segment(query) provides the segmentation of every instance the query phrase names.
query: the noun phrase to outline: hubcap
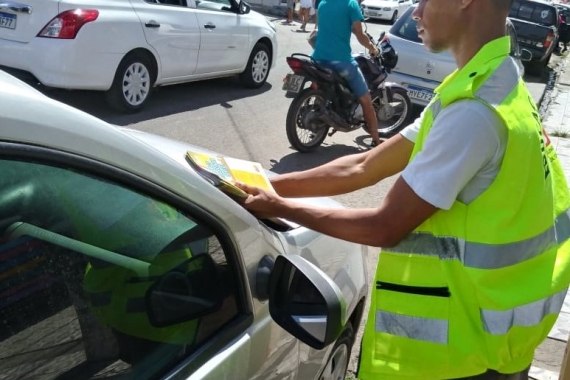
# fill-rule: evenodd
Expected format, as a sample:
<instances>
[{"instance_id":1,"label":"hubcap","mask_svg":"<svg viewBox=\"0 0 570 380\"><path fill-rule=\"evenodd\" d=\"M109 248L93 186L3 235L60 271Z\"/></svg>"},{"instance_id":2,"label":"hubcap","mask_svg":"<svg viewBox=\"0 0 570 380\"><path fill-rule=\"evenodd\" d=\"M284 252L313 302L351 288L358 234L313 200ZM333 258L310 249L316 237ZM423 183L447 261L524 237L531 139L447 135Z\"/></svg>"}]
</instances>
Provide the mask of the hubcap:
<instances>
[{"instance_id":1,"label":"hubcap","mask_svg":"<svg viewBox=\"0 0 570 380\"><path fill-rule=\"evenodd\" d=\"M345 344L341 344L333 353L322 374L319 380L343 380L345 376L346 369L348 365L348 349Z\"/></svg>"},{"instance_id":2,"label":"hubcap","mask_svg":"<svg viewBox=\"0 0 570 380\"><path fill-rule=\"evenodd\" d=\"M260 83L264 81L268 73L269 67L269 56L265 51L261 50L254 56L252 67L252 78L256 83Z\"/></svg>"},{"instance_id":3,"label":"hubcap","mask_svg":"<svg viewBox=\"0 0 570 380\"><path fill-rule=\"evenodd\" d=\"M408 105L402 95L395 93L393 96L393 100L388 104L384 104L382 105L378 104L380 100L378 98L374 100L376 112L379 124L379 131L385 132L389 132L399 127L404 121L409 111Z\"/></svg>"},{"instance_id":4,"label":"hubcap","mask_svg":"<svg viewBox=\"0 0 570 380\"><path fill-rule=\"evenodd\" d=\"M151 80L149 71L145 65L139 62L135 62L128 67L124 75L122 89L124 98L129 105L133 106L137 106L143 103L146 99L149 93Z\"/></svg>"},{"instance_id":5,"label":"hubcap","mask_svg":"<svg viewBox=\"0 0 570 380\"><path fill-rule=\"evenodd\" d=\"M315 106L319 104L324 104L324 99L316 94L305 99L299 108L296 119L296 132L298 139L303 145L308 146L314 145L322 136L327 130L326 126L321 123L310 122L313 118L311 113L315 112Z\"/></svg>"}]
</instances>

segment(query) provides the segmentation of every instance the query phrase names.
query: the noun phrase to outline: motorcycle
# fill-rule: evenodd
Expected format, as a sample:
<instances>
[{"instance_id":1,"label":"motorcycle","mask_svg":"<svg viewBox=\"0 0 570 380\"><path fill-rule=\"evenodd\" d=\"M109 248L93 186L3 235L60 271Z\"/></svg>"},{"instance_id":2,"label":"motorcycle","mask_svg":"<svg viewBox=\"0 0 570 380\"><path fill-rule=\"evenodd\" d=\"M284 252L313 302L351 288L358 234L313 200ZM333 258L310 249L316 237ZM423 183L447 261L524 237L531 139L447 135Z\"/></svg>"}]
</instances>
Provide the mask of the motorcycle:
<instances>
[{"instance_id":1,"label":"motorcycle","mask_svg":"<svg viewBox=\"0 0 570 380\"><path fill-rule=\"evenodd\" d=\"M287 114L286 125L287 137L293 148L300 152L311 152L321 145L327 136L331 136L338 131L349 132L362 128L368 133L362 108L357 98L351 91L345 79L333 70L318 65L309 55L295 53L287 58L287 62L293 73L288 73L284 79L283 88L286 92L286 97L293 98ZM371 94L379 125L378 130L380 138L388 138L399 133L407 124L412 112L412 105L405 87L385 80L396 64L399 57L383 31L377 41L366 31L367 36L379 50L378 56L374 57L362 53L353 55L365 78Z\"/></svg>"}]
</instances>

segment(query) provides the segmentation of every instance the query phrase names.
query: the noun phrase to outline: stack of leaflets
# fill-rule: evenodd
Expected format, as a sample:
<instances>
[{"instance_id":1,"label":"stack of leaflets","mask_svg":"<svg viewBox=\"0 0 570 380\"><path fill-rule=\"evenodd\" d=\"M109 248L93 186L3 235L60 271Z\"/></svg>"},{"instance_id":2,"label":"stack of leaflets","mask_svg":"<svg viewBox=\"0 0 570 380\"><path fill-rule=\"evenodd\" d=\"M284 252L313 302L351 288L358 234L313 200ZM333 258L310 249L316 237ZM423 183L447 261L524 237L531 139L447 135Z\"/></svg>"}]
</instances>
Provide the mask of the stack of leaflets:
<instances>
[{"instance_id":1,"label":"stack of leaflets","mask_svg":"<svg viewBox=\"0 0 570 380\"><path fill-rule=\"evenodd\" d=\"M238 182L265 190L275 192L263 168L260 163L207 153L191 151L187 151L186 157L193 169L216 187L238 202L245 200L249 195L234 184ZM299 226L289 221L279 218L270 221L295 228Z\"/></svg>"},{"instance_id":2,"label":"stack of leaflets","mask_svg":"<svg viewBox=\"0 0 570 380\"><path fill-rule=\"evenodd\" d=\"M200 174L214 185L227 194L238 201L245 199L249 195L234 185L237 181L255 187L269 191L274 191L274 190L261 164L249 161L199 152L187 151L187 158L192 167Z\"/></svg>"}]
</instances>

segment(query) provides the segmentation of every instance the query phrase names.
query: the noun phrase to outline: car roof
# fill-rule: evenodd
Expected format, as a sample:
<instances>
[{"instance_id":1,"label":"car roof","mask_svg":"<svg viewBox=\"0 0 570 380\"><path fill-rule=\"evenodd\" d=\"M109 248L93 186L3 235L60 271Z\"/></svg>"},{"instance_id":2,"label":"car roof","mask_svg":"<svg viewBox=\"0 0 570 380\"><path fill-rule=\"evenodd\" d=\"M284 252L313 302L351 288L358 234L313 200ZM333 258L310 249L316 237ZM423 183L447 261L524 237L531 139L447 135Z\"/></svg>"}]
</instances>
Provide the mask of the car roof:
<instances>
[{"instance_id":1,"label":"car roof","mask_svg":"<svg viewBox=\"0 0 570 380\"><path fill-rule=\"evenodd\" d=\"M210 193L208 184L200 179L196 173L184 164L184 149L192 148L201 149L172 141L181 158L177 160L152 146L149 140L143 141L128 130L114 126L84 112L50 98L23 82L0 70L0 118L2 125L0 129L0 141L24 143L49 148L82 156L123 169L140 177L145 178L183 196L189 196L189 183L193 187L201 187L205 193Z\"/></svg>"}]
</instances>

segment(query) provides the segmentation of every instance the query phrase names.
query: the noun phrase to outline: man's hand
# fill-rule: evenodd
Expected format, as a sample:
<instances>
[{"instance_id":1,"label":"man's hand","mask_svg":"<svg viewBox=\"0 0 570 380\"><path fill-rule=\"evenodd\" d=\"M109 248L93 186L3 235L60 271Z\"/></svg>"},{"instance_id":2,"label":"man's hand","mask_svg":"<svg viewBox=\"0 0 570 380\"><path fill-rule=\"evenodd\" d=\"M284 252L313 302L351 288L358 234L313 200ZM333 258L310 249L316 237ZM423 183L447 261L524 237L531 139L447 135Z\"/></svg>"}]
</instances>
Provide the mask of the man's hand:
<instances>
[{"instance_id":1,"label":"man's hand","mask_svg":"<svg viewBox=\"0 0 570 380\"><path fill-rule=\"evenodd\" d=\"M380 53L379 49L375 46L373 46L371 47L374 49L370 50L370 56L375 57L377 57Z\"/></svg>"},{"instance_id":2,"label":"man's hand","mask_svg":"<svg viewBox=\"0 0 570 380\"><path fill-rule=\"evenodd\" d=\"M286 209L285 200L277 194L272 192L268 192L258 188L249 186L242 183L236 183L236 186L243 190L250 195L243 201L242 205L251 212L258 218L265 219L282 216Z\"/></svg>"}]
</instances>

